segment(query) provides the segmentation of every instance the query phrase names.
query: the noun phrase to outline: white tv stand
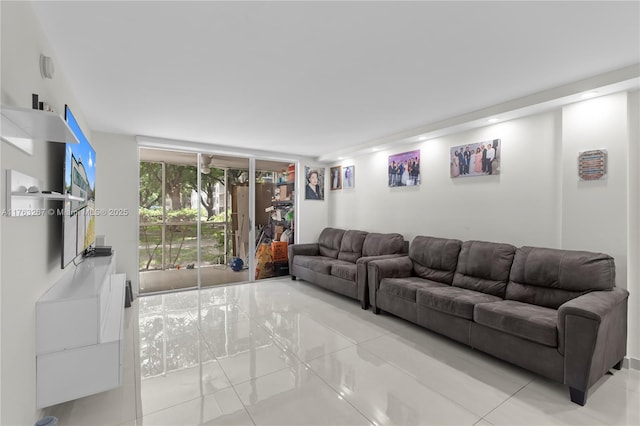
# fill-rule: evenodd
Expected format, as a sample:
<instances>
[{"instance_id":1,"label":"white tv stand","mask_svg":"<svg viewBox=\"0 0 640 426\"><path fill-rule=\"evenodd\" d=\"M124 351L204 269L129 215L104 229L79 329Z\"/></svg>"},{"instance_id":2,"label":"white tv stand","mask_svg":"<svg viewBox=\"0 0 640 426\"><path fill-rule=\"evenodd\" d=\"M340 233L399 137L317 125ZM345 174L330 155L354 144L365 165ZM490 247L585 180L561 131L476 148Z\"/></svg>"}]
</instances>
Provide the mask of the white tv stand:
<instances>
[{"instance_id":1,"label":"white tv stand","mask_svg":"<svg viewBox=\"0 0 640 426\"><path fill-rule=\"evenodd\" d=\"M36 303L37 408L42 408L115 388L122 384L123 372L125 274L115 274L115 253L111 256L86 258L77 266L69 266L64 274Z\"/></svg>"}]
</instances>

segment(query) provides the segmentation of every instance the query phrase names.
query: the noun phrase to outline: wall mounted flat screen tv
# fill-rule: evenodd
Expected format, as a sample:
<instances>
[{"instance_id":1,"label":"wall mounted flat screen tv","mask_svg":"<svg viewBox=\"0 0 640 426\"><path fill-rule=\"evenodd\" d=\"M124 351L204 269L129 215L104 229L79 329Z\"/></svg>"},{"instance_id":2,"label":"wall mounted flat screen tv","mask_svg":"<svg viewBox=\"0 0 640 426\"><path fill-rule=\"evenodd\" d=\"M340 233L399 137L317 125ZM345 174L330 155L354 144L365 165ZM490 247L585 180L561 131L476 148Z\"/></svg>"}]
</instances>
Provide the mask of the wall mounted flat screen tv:
<instances>
[{"instance_id":1,"label":"wall mounted flat screen tv","mask_svg":"<svg viewBox=\"0 0 640 426\"><path fill-rule=\"evenodd\" d=\"M90 248L95 245L95 187L96 153L84 134L69 107L65 104L65 120L79 141L78 144L66 143L64 170L64 194L68 194L82 199L82 201L65 200L63 222L62 267L64 268L78 256L87 253Z\"/></svg>"}]
</instances>

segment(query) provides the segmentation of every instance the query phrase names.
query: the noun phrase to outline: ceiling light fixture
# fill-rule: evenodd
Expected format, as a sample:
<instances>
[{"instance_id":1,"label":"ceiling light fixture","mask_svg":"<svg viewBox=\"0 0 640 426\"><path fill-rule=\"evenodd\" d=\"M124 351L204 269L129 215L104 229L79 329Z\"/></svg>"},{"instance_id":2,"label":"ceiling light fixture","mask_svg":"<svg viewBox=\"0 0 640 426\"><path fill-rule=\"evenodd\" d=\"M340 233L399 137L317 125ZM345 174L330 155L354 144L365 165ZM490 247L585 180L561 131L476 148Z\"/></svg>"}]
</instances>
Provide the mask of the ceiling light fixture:
<instances>
[{"instance_id":1,"label":"ceiling light fixture","mask_svg":"<svg viewBox=\"0 0 640 426\"><path fill-rule=\"evenodd\" d=\"M419 136L419 141L426 141L427 139L427 137L425 136L421 136L420 138Z\"/></svg>"},{"instance_id":2,"label":"ceiling light fixture","mask_svg":"<svg viewBox=\"0 0 640 426\"><path fill-rule=\"evenodd\" d=\"M491 123L495 123L499 121L501 121L497 118L494 117L487 120L489 121L487 122Z\"/></svg>"},{"instance_id":3,"label":"ceiling light fixture","mask_svg":"<svg viewBox=\"0 0 640 426\"><path fill-rule=\"evenodd\" d=\"M213 160L213 157L210 157L206 155L202 155L201 159L200 172L204 174L209 174L211 170L211 164Z\"/></svg>"},{"instance_id":4,"label":"ceiling light fixture","mask_svg":"<svg viewBox=\"0 0 640 426\"><path fill-rule=\"evenodd\" d=\"M583 93L581 96L581 98L585 99L595 97L599 93L595 91L591 91L589 92Z\"/></svg>"}]
</instances>

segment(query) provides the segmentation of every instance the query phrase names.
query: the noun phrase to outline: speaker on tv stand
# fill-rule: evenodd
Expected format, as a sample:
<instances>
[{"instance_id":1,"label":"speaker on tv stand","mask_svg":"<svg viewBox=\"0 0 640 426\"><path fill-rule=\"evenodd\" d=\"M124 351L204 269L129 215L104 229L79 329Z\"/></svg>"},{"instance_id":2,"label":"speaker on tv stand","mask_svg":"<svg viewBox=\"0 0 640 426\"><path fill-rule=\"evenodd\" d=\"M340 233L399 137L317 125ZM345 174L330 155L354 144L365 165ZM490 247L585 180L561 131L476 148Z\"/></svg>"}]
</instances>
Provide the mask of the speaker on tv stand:
<instances>
[{"instance_id":1,"label":"speaker on tv stand","mask_svg":"<svg viewBox=\"0 0 640 426\"><path fill-rule=\"evenodd\" d=\"M111 256L112 254L112 247L110 246L96 246L93 252L93 256Z\"/></svg>"}]
</instances>

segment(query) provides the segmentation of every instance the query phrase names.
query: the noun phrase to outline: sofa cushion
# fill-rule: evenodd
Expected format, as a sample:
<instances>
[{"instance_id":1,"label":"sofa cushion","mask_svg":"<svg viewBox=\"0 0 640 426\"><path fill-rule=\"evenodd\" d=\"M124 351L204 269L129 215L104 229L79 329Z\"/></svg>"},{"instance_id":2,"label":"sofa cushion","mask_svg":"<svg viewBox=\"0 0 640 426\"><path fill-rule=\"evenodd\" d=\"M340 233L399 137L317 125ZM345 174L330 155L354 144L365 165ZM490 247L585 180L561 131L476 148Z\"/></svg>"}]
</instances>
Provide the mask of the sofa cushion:
<instances>
[{"instance_id":1,"label":"sofa cushion","mask_svg":"<svg viewBox=\"0 0 640 426\"><path fill-rule=\"evenodd\" d=\"M319 254L323 256L332 258L337 259L338 257L342 239L345 232L344 230L332 228L325 228L321 233L318 239L318 244Z\"/></svg>"},{"instance_id":2,"label":"sofa cushion","mask_svg":"<svg viewBox=\"0 0 640 426\"><path fill-rule=\"evenodd\" d=\"M310 259L307 268L315 272L326 275L331 275L331 268L336 260L334 259L324 257L320 256L317 256L316 259Z\"/></svg>"},{"instance_id":3,"label":"sofa cushion","mask_svg":"<svg viewBox=\"0 0 640 426\"><path fill-rule=\"evenodd\" d=\"M506 285L509 279L509 275L516 248L510 244L479 241L466 241L462 245L458 260L457 267L452 284L453 286L460 287L497 296L504 298Z\"/></svg>"},{"instance_id":4,"label":"sofa cushion","mask_svg":"<svg viewBox=\"0 0 640 426\"><path fill-rule=\"evenodd\" d=\"M386 278L382 280L378 291L407 300L415 302L416 298L417 290L423 288L444 286L444 284L415 277L409 277L405 278Z\"/></svg>"},{"instance_id":5,"label":"sofa cushion","mask_svg":"<svg viewBox=\"0 0 640 426\"><path fill-rule=\"evenodd\" d=\"M615 267L613 258L605 254L580 251L563 250L546 248L522 247L517 249L505 295L506 299L515 300L556 309L564 303L587 292L595 290L611 290L615 284Z\"/></svg>"},{"instance_id":6,"label":"sofa cushion","mask_svg":"<svg viewBox=\"0 0 640 426\"><path fill-rule=\"evenodd\" d=\"M304 255L296 255L293 259L293 263L294 265L310 269L311 262L323 261L329 263L336 260L334 259L322 256Z\"/></svg>"},{"instance_id":7,"label":"sofa cushion","mask_svg":"<svg viewBox=\"0 0 640 426\"><path fill-rule=\"evenodd\" d=\"M363 244L362 255L365 256L373 256L402 253L405 246L404 238L401 234L393 233L384 234L378 233L369 233L366 237Z\"/></svg>"},{"instance_id":8,"label":"sofa cushion","mask_svg":"<svg viewBox=\"0 0 640 426\"><path fill-rule=\"evenodd\" d=\"M499 302L476 304L474 311L474 321L481 325L551 347L557 347L558 342L557 333L557 310L545 307L509 300L497 301Z\"/></svg>"},{"instance_id":9,"label":"sofa cushion","mask_svg":"<svg viewBox=\"0 0 640 426\"><path fill-rule=\"evenodd\" d=\"M347 230L342 237L338 259L354 263L362 256L362 252L364 241L368 233L364 231L351 230Z\"/></svg>"},{"instance_id":10,"label":"sofa cushion","mask_svg":"<svg viewBox=\"0 0 640 426\"><path fill-rule=\"evenodd\" d=\"M356 273L357 267L355 263L344 261L333 261L331 265L330 274L337 277L347 280L356 282Z\"/></svg>"},{"instance_id":11,"label":"sofa cushion","mask_svg":"<svg viewBox=\"0 0 640 426\"><path fill-rule=\"evenodd\" d=\"M413 267L415 274L419 277L451 285L457 265L459 253L462 245L462 241L454 239L450 239L422 236L417 236L412 240L409 250L409 256L413 263Z\"/></svg>"},{"instance_id":12,"label":"sofa cushion","mask_svg":"<svg viewBox=\"0 0 640 426\"><path fill-rule=\"evenodd\" d=\"M452 315L470 320L473 320L474 306L479 303L501 301L502 299L496 296L462 288L446 286L435 287L420 289L417 293L417 304L424 306Z\"/></svg>"}]
</instances>

